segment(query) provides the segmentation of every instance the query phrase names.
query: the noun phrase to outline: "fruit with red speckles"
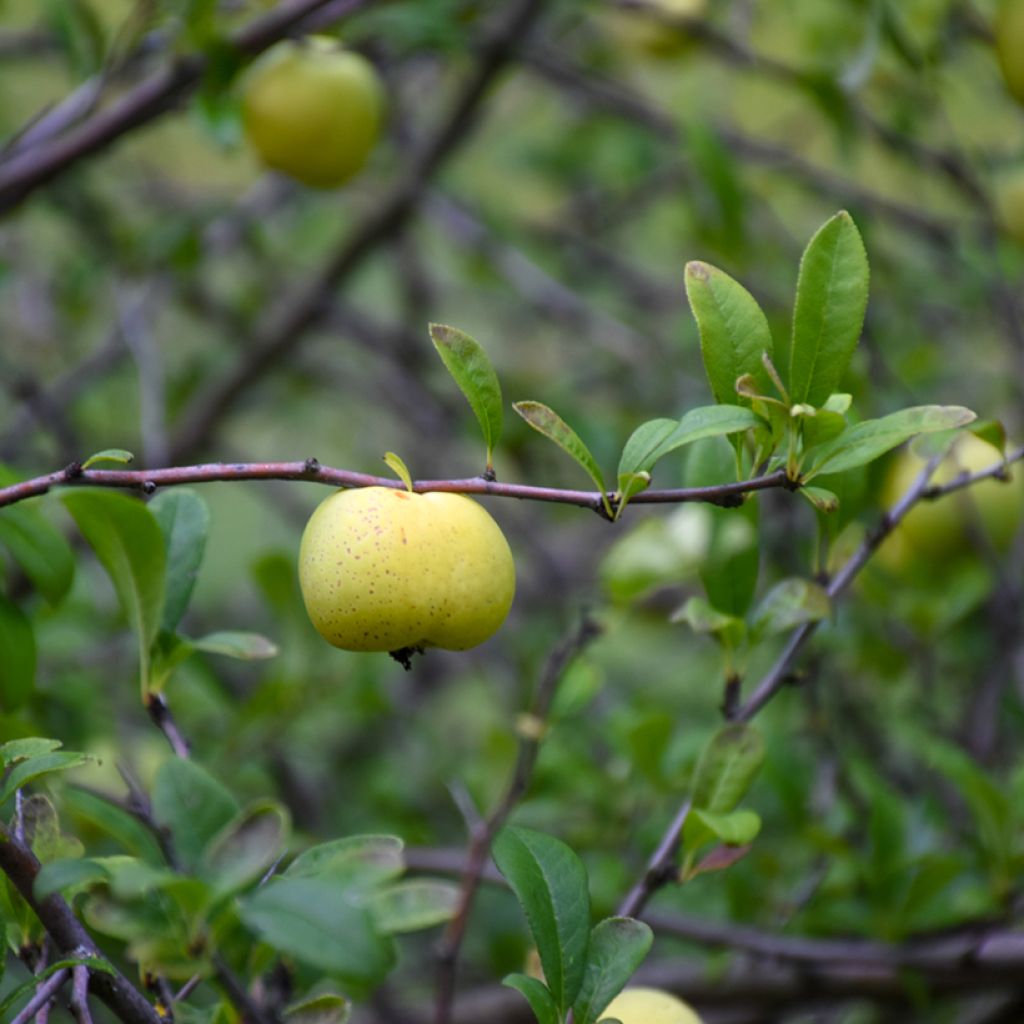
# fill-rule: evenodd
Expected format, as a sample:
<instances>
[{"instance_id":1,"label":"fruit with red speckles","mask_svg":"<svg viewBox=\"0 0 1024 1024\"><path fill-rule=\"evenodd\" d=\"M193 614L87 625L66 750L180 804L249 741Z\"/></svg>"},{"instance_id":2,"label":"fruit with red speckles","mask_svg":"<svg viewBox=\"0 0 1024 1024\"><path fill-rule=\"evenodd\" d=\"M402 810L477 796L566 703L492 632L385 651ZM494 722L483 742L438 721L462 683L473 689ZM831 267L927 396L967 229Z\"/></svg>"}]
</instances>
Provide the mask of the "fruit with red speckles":
<instances>
[{"instance_id":1,"label":"fruit with red speckles","mask_svg":"<svg viewBox=\"0 0 1024 1024\"><path fill-rule=\"evenodd\" d=\"M655 988L633 987L621 992L604 1011L601 1019L618 1019L624 1024L702 1024L701 1020L691 1007L671 994Z\"/></svg>"},{"instance_id":2,"label":"fruit with red speckles","mask_svg":"<svg viewBox=\"0 0 1024 1024\"><path fill-rule=\"evenodd\" d=\"M342 48L335 40L323 36L279 42L259 58L243 77L241 94L242 116L246 136L265 164L306 184L322 188L336 187L361 170L379 135L383 103L381 86L374 66L362 56Z\"/></svg>"},{"instance_id":3,"label":"fruit with red speckles","mask_svg":"<svg viewBox=\"0 0 1024 1024\"><path fill-rule=\"evenodd\" d=\"M357 651L406 651L428 647L463 650L484 642L503 624L514 596L515 574L511 551L499 527L483 507L466 496L437 492L419 494L383 486L338 491L318 506L305 528L300 547L299 580L306 608L315 627L328 642L340 648Z\"/></svg>"}]
</instances>

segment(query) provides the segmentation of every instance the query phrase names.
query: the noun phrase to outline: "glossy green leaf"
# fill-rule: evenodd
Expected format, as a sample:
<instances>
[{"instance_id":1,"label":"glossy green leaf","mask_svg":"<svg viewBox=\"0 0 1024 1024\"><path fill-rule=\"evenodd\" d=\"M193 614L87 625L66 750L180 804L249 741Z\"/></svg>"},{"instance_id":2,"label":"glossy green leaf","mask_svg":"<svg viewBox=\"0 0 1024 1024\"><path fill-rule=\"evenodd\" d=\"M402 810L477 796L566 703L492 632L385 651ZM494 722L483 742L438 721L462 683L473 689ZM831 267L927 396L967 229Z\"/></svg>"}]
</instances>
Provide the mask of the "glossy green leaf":
<instances>
[{"instance_id":1,"label":"glossy green leaf","mask_svg":"<svg viewBox=\"0 0 1024 1024\"><path fill-rule=\"evenodd\" d=\"M827 618L831 613L831 603L825 589L813 582L802 578L792 578L782 581L773 587L764 598L753 615L752 632L759 637L770 636L789 631L797 626Z\"/></svg>"},{"instance_id":2,"label":"glossy green leaf","mask_svg":"<svg viewBox=\"0 0 1024 1024\"><path fill-rule=\"evenodd\" d=\"M538 1024L561 1024L562 1016L552 994L546 985L536 978L517 973L507 975L502 981L502 984L519 992L526 998L533 1012Z\"/></svg>"},{"instance_id":3,"label":"glossy green leaf","mask_svg":"<svg viewBox=\"0 0 1024 1024\"><path fill-rule=\"evenodd\" d=\"M34 629L31 622L18 606L0 595L0 708L9 712L21 707L31 695L35 686L37 651Z\"/></svg>"},{"instance_id":4,"label":"glossy green leaf","mask_svg":"<svg viewBox=\"0 0 1024 1024\"><path fill-rule=\"evenodd\" d=\"M369 889L402 874L405 869L403 841L397 836L368 834L348 837L316 845L303 852L289 865L284 874L290 877L328 877L349 888Z\"/></svg>"},{"instance_id":5,"label":"glossy green leaf","mask_svg":"<svg viewBox=\"0 0 1024 1024\"><path fill-rule=\"evenodd\" d=\"M177 859L185 871L193 871L200 865L203 853L208 845L235 817L239 809L235 799L227 789L195 762L173 757L162 764L155 777L152 797L154 818L158 825L169 830Z\"/></svg>"},{"instance_id":6,"label":"glossy green leaf","mask_svg":"<svg viewBox=\"0 0 1024 1024\"><path fill-rule=\"evenodd\" d=\"M90 456L82 462L82 469L88 469L101 462L111 462L119 464L129 464L133 462L135 457L133 453L124 449L112 448L102 450Z\"/></svg>"},{"instance_id":7,"label":"glossy green leaf","mask_svg":"<svg viewBox=\"0 0 1024 1024\"><path fill-rule=\"evenodd\" d=\"M433 343L449 372L467 399L479 423L487 449L487 467L491 468L493 452L500 438L503 424L503 404L499 381L487 354L477 341L458 329L440 324L430 324L430 333Z\"/></svg>"},{"instance_id":8,"label":"glossy green leaf","mask_svg":"<svg viewBox=\"0 0 1024 1024\"><path fill-rule=\"evenodd\" d=\"M869 463L917 434L948 430L968 424L976 418L971 410L958 406L936 406L932 405L907 408L878 419L864 421L849 428L831 441L808 452L806 456L809 468L806 474L807 480L821 472L838 473Z\"/></svg>"},{"instance_id":9,"label":"glossy green leaf","mask_svg":"<svg viewBox=\"0 0 1024 1024\"><path fill-rule=\"evenodd\" d=\"M461 900L461 887L453 883L429 879L414 879L401 881L387 886L373 893L366 902L378 930L388 934L418 931L446 922L454 916Z\"/></svg>"},{"instance_id":10,"label":"glossy green leaf","mask_svg":"<svg viewBox=\"0 0 1024 1024\"><path fill-rule=\"evenodd\" d=\"M847 211L840 211L820 228L805 248L799 271L790 352L788 384L791 402L822 406L838 388L860 337L868 298L869 271L866 251L856 226Z\"/></svg>"},{"instance_id":11,"label":"glossy green leaf","mask_svg":"<svg viewBox=\"0 0 1024 1024\"><path fill-rule=\"evenodd\" d=\"M539 402L529 401L522 401L513 404L514 410L533 428L551 440L573 458L588 474L603 494L605 490L602 473L590 451L574 430L565 423L553 410Z\"/></svg>"},{"instance_id":12,"label":"glossy green leaf","mask_svg":"<svg viewBox=\"0 0 1024 1024\"><path fill-rule=\"evenodd\" d=\"M773 356L773 344L767 320L756 300L743 286L719 269L703 262L694 261L687 264L685 272L685 286L690 305L698 324L703 361L714 399L718 404L733 404L737 401L736 382L742 376L749 374L758 382L760 394L768 394L771 386L762 361L762 355Z\"/></svg>"},{"instance_id":13,"label":"glossy green leaf","mask_svg":"<svg viewBox=\"0 0 1024 1024\"><path fill-rule=\"evenodd\" d=\"M702 753L695 771L692 789L692 806L716 814L725 814L733 811L749 790L760 769L764 759L764 744L759 732L751 725L744 723L734 723L725 726L712 736Z\"/></svg>"},{"instance_id":14,"label":"glossy green leaf","mask_svg":"<svg viewBox=\"0 0 1024 1024\"><path fill-rule=\"evenodd\" d=\"M327 993L307 998L286 1008L284 1012L284 1019L290 1024L347 1024L351 1016L352 1004L347 998L339 994Z\"/></svg>"},{"instance_id":15,"label":"glossy green leaf","mask_svg":"<svg viewBox=\"0 0 1024 1024\"><path fill-rule=\"evenodd\" d=\"M209 843L203 853L199 874L212 885L218 896L238 890L259 879L281 855L285 848L290 830L290 817L286 808L274 801L266 801L245 809L229 823Z\"/></svg>"},{"instance_id":16,"label":"glossy green leaf","mask_svg":"<svg viewBox=\"0 0 1024 1024\"><path fill-rule=\"evenodd\" d=\"M62 496L63 501L111 579L123 610L138 638L141 678L145 684L149 674L149 649L159 629L163 613L166 558L163 534L153 514L139 501L117 493L94 490L76 490Z\"/></svg>"},{"instance_id":17,"label":"glossy green leaf","mask_svg":"<svg viewBox=\"0 0 1024 1024\"><path fill-rule=\"evenodd\" d=\"M0 509L0 544L4 545L33 585L52 606L58 604L67 593L73 580L75 564L72 550L62 533L35 509L21 505Z\"/></svg>"},{"instance_id":18,"label":"glossy green leaf","mask_svg":"<svg viewBox=\"0 0 1024 1024\"><path fill-rule=\"evenodd\" d=\"M614 917L603 920L592 930L587 958L587 967L582 987L573 1007L574 1024L595 1024L603 1011L622 989L647 955L653 942L653 933L646 924L628 917Z\"/></svg>"},{"instance_id":19,"label":"glossy green leaf","mask_svg":"<svg viewBox=\"0 0 1024 1024\"><path fill-rule=\"evenodd\" d=\"M73 752L55 751L22 761L13 767L7 775L0 793L0 805L10 798L20 788L45 776L67 770L90 762L94 759L86 754Z\"/></svg>"},{"instance_id":20,"label":"glossy green leaf","mask_svg":"<svg viewBox=\"0 0 1024 1024\"><path fill-rule=\"evenodd\" d=\"M192 490L184 488L171 488L157 495L148 505L164 536L166 548L166 571L165 598L161 627L168 632L174 632L188 606L204 554L210 518L207 502Z\"/></svg>"},{"instance_id":21,"label":"glossy green leaf","mask_svg":"<svg viewBox=\"0 0 1024 1024\"><path fill-rule=\"evenodd\" d=\"M495 862L513 890L527 918L548 985L561 1014L571 1006L579 993L584 978L590 927L590 903L586 870L577 855L565 844L551 836L524 828L506 827L496 838L492 851Z\"/></svg>"},{"instance_id":22,"label":"glossy green leaf","mask_svg":"<svg viewBox=\"0 0 1024 1024\"><path fill-rule=\"evenodd\" d=\"M342 886L327 878L284 878L273 880L259 889L241 905L239 913L243 922L273 948L305 962L315 968L339 979L364 984L372 984L380 980L394 963L393 944L378 933L368 910L353 903Z\"/></svg>"},{"instance_id":23,"label":"glossy green leaf","mask_svg":"<svg viewBox=\"0 0 1024 1024\"><path fill-rule=\"evenodd\" d=\"M396 453L389 451L382 457L385 463L403 483L407 491L411 493L414 490L412 476L404 460Z\"/></svg>"},{"instance_id":24,"label":"glossy green leaf","mask_svg":"<svg viewBox=\"0 0 1024 1024\"><path fill-rule=\"evenodd\" d=\"M209 634L201 638L188 641L192 648L207 653L221 655L241 660L262 660L274 657L278 654L278 647L267 638L259 634L235 631L222 631Z\"/></svg>"},{"instance_id":25,"label":"glossy green leaf","mask_svg":"<svg viewBox=\"0 0 1024 1024\"><path fill-rule=\"evenodd\" d=\"M678 421L659 419L641 425L628 440L620 460L619 473L650 471L657 462L666 455L686 445L709 438L737 433L762 425L763 421L751 410L741 406L725 404L692 409Z\"/></svg>"}]
</instances>

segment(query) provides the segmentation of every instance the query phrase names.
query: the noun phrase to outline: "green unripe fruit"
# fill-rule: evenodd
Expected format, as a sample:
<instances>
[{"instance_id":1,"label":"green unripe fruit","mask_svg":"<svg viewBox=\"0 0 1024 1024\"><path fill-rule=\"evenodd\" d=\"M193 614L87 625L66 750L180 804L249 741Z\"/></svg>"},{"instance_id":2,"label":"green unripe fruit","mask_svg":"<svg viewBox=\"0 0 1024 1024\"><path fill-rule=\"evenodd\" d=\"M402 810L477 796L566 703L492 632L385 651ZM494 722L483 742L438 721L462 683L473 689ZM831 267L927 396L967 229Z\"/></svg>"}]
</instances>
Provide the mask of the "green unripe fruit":
<instances>
[{"instance_id":1,"label":"green unripe fruit","mask_svg":"<svg viewBox=\"0 0 1024 1024\"><path fill-rule=\"evenodd\" d=\"M891 569L904 569L918 557L939 563L955 556L968 546L973 528L979 528L997 549L1005 551L1024 518L1024 475L1019 466L1011 467L1011 481L987 480L933 501L922 501L911 510L879 551L880 560ZM932 483L938 485L950 482L962 473L985 470L1000 460L999 450L969 433L961 436L933 474ZM891 508L913 483L926 464L908 449L900 454L890 468L883 490L883 505Z\"/></svg>"},{"instance_id":2,"label":"green unripe fruit","mask_svg":"<svg viewBox=\"0 0 1024 1024\"><path fill-rule=\"evenodd\" d=\"M479 645L502 625L514 600L515 576L512 554L500 529L483 507L465 496L438 492L419 494L384 486L339 491L317 506L305 529L300 546L299 581L307 611L315 627L332 646L355 651L392 651L428 647L462 650Z\"/></svg>"},{"instance_id":3,"label":"green unripe fruit","mask_svg":"<svg viewBox=\"0 0 1024 1024\"><path fill-rule=\"evenodd\" d=\"M382 90L374 66L359 54L342 49L332 38L312 37L297 41L284 41L273 46L253 64L242 80L242 117L247 139L265 164L311 186L326 188L337 186L352 177L363 167L379 136L383 105Z\"/></svg>"},{"instance_id":4,"label":"green unripe fruit","mask_svg":"<svg viewBox=\"0 0 1024 1024\"><path fill-rule=\"evenodd\" d=\"M1008 91L1019 103L1024 104L1024 0L1002 0L997 13L994 29L996 51L999 63Z\"/></svg>"},{"instance_id":5,"label":"green unripe fruit","mask_svg":"<svg viewBox=\"0 0 1024 1024\"><path fill-rule=\"evenodd\" d=\"M702 1024L701 1020L691 1007L671 994L655 988L635 987L621 992L604 1011L601 1019L610 1018L618 1019L624 1024Z\"/></svg>"}]
</instances>

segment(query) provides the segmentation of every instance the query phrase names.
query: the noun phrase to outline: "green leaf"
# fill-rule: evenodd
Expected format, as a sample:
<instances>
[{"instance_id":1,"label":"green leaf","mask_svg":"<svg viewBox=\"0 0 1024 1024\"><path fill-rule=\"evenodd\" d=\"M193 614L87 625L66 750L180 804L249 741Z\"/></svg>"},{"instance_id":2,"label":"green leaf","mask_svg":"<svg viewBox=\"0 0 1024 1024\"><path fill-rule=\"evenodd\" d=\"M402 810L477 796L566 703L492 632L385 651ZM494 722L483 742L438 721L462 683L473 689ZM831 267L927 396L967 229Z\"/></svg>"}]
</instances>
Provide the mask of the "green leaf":
<instances>
[{"instance_id":1,"label":"green leaf","mask_svg":"<svg viewBox=\"0 0 1024 1024\"><path fill-rule=\"evenodd\" d=\"M499 381L486 352L472 337L453 327L437 324L430 324L430 334L434 345L449 372L467 399L480 425L487 449L487 468L491 470L493 452L501 435L503 423L503 404Z\"/></svg>"},{"instance_id":2,"label":"green leaf","mask_svg":"<svg viewBox=\"0 0 1024 1024\"><path fill-rule=\"evenodd\" d=\"M552 994L546 985L538 979L518 973L508 974L502 981L502 984L519 992L526 998L533 1012L538 1024L561 1024L562 1016Z\"/></svg>"},{"instance_id":3,"label":"green leaf","mask_svg":"<svg viewBox=\"0 0 1024 1024\"><path fill-rule=\"evenodd\" d=\"M535 401L522 401L513 404L514 410L533 428L551 440L568 454L586 471L604 496L605 488L602 474L593 456L587 447L572 428L547 406Z\"/></svg>"},{"instance_id":4,"label":"green leaf","mask_svg":"<svg viewBox=\"0 0 1024 1024\"><path fill-rule=\"evenodd\" d=\"M62 533L35 509L19 506L12 506L0 510L0 543L4 544L30 581L52 606L58 604L70 589L74 574L74 557L70 546Z\"/></svg>"},{"instance_id":5,"label":"green leaf","mask_svg":"<svg viewBox=\"0 0 1024 1024\"><path fill-rule=\"evenodd\" d=\"M31 620L13 603L0 595L0 708L7 712L15 710L26 702L34 690L37 659L37 651L34 631Z\"/></svg>"},{"instance_id":6,"label":"green leaf","mask_svg":"<svg viewBox=\"0 0 1024 1024\"><path fill-rule=\"evenodd\" d=\"M702 753L695 771L692 792L692 806L716 814L730 813L745 796L759 771L764 759L764 745L759 732L751 725L744 723L733 723L722 728L709 740Z\"/></svg>"},{"instance_id":7,"label":"green leaf","mask_svg":"<svg viewBox=\"0 0 1024 1024\"><path fill-rule=\"evenodd\" d=\"M138 638L141 679L144 686L149 677L149 649L159 629L163 611L166 558L163 534L153 514L139 501L120 494L95 490L77 490L62 496L63 501L111 579L123 610Z\"/></svg>"},{"instance_id":8,"label":"green leaf","mask_svg":"<svg viewBox=\"0 0 1024 1024\"><path fill-rule=\"evenodd\" d=\"M0 804L6 801L20 788L44 776L77 767L95 760L87 754L61 751L54 752L32 757L17 764L7 775L0 793Z\"/></svg>"},{"instance_id":9,"label":"green leaf","mask_svg":"<svg viewBox=\"0 0 1024 1024\"><path fill-rule=\"evenodd\" d=\"M738 433L762 425L763 421L749 409L740 406L723 404L692 409L678 421L663 419L653 420L641 425L628 440L621 457L618 471L620 478L626 473L649 472L660 459L671 452L691 443L708 438Z\"/></svg>"},{"instance_id":10,"label":"green leaf","mask_svg":"<svg viewBox=\"0 0 1024 1024\"><path fill-rule=\"evenodd\" d=\"M807 501L819 512L829 514L837 511L840 506L840 498L833 492L820 487L810 486L805 486L800 488L798 492L803 499Z\"/></svg>"},{"instance_id":11,"label":"green leaf","mask_svg":"<svg viewBox=\"0 0 1024 1024\"><path fill-rule=\"evenodd\" d=\"M241 660L261 660L271 658L278 654L278 647L267 638L259 634L235 631L222 631L209 634L204 637L188 641L193 649L213 654L217 654Z\"/></svg>"},{"instance_id":12,"label":"green leaf","mask_svg":"<svg viewBox=\"0 0 1024 1024\"><path fill-rule=\"evenodd\" d=\"M825 619L831 614L831 603L825 590L817 584L803 578L793 578L782 581L772 588L755 611L752 622L752 633L759 637L772 636L809 622Z\"/></svg>"},{"instance_id":13,"label":"green leaf","mask_svg":"<svg viewBox=\"0 0 1024 1024\"><path fill-rule=\"evenodd\" d=\"M328 877L350 888L369 889L402 874L405 869L403 841L397 836L368 834L348 837L316 845L303 852L291 863L284 873L287 877Z\"/></svg>"},{"instance_id":14,"label":"green leaf","mask_svg":"<svg viewBox=\"0 0 1024 1024\"><path fill-rule=\"evenodd\" d=\"M653 942L653 933L646 924L628 917L613 917L601 921L591 933L585 978L580 992L573 1005L573 1017L575 1024L594 1024L615 996L619 993L647 955Z\"/></svg>"},{"instance_id":15,"label":"green leaf","mask_svg":"<svg viewBox=\"0 0 1024 1024\"><path fill-rule=\"evenodd\" d=\"M423 930L448 921L454 916L461 900L461 887L453 883L428 879L415 879L395 883L373 893L366 902L378 930L390 934Z\"/></svg>"},{"instance_id":16,"label":"green leaf","mask_svg":"<svg viewBox=\"0 0 1024 1024\"><path fill-rule=\"evenodd\" d=\"M88 469L100 462L111 462L121 464L131 464L134 460L134 454L127 450L115 448L100 451L90 456L82 462L82 469Z\"/></svg>"},{"instance_id":17,"label":"green leaf","mask_svg":"<svg viewBox=\"0 0 1024 1024\"><path fill-rule=\"evenodd\" d=\"M54 893L73 888L78 889L87 887L92 884L109 881L110 875L108 868L99 860L83 858L69 858L55 860L42 866L33 884L33 892L36 899L40 901Z\"/></svg>"},{"instance_id":18,"label":"green leaf","mask_svg":"<svg viewBox=\"0 0 1024 1024\"><path fill-rule=\"evenodd\" d=\"M290 816L284 807L273 801L264 801L244 810L210 841L203 854L200 875L213 886L218 897L241 889L261 877L283 852L290 830Z\"/></svg>"},{"instance_id":19,"label":"green leaf","mask_svg":"<svg viewBox=\"0 0 1024 1024\"><path fill-rule=\"evenodd\" d=\"M286 1008L283 1017L291 1024L347 1024L350 1018L352 1006L350 1001L342 995L331 993L326 993L307 998Z\"/></svg>"},{"instance_id":20,"label":"green leaf","mask_svg":"<svg viewBox=\"0 0 1024 1024\"><path fill-rule=\"evenodd\" d=\"M341 980L361 984L372 984L380 980L394 963L394 951L391 942L377 933L369 911L351 901L344 888L328 878L285 878L273 880L255 892L240 908L240 915L244 923L273 948L293 956Z\"/></svg>"},{"instance_id":21,"label":"green leaf","mask_svg":"<svg viewBox=\"0 0 1024 1024\"><path fill-rule=\"evenodd\" d=\"M806 453L810 468L806 475L806 480L822 472L837 473L869 463L917 434L947 430L968 424L976 418L971 410L958 406L940 406L930 405L907 408L878 419L864 421L849 428L833 440Z\"/></svg>"},{"instance_id":22,"label":"green leaf","mask_svg":"<svg viewBox=\"0 0 1024 1024\"><path fill-rule=\"evenodd\" d=\"M396 453L388 451L383 457L383 460L402 482L408 492L412 493L414 489L412 477L410 472L405 462Z\"/></svg>"},{"instance_id":23,"label":"green leaf","mask_svg":"<svg viewBox=\"0 0 1024 1024\"><path fill-rule=\"evenodd\" d=\"M215 836L233 820L239 809L234 797L222 784L193 761L174 758L162 763L156 775L153 787L153 815L156 823L170 831L175 853L184 871L194 871L201 862L203 853Z\"/></svg>"},{"instance_id":24,"label":"green leaf","mask_svg":"<svg viewBox=\"0 0 1024 1024\"><path fill-rule=\"evenodd\" d=\"M151 831L129 813L111 802L91 792L67 785L62 792L62 806L73 813L75 817L88 824L116 842L119 847L140 858L150 865L157 866L164 862L163 855Z\"/></svg>"},{"instance_id":25,"label":"green leaf","mask_svg":"<svg viewBox=\"0 0 1024 1024\"><path fill-rule=\"evenodd\" d=\"M147 506L161 528L165 541L167 570L165 588L165 598L161 627L168 632L174 632L188 606L204 554L210 518L207 504L197 493L185 488L173 488L158 494Z\"/></svg>"},{"instance_id":26,"label":"green leaf","mask_svg":"<svg viewBox=\"0 0 1024 1024\"><path fill-rule=\"evenodd\" d=\"M714 813L694 806L691 810L684 828L684 846L691 851L702 845L711 837L730 846L745 846L750 844L761 830L761 818L751 810L741 809L721 814Z\"/></svg>"},{"instance_id":27,"label":"green leaf","mask_svg":"<svg viewBox=\"0 0 1024 1024\"><path fill-rule=\"evenodd\" d=\"M54 739L31 737L8 741L0 746L0 766L6 767L13 764L57 750L62 746L62 741Z\"/></svg>"},{"instance_id":28,"label":"green leaf","mask_svg":"<svg viewBox=\"0 0 1024 1024\"><path fill-rule=\"evenodd\" d=\"M670 616L670 621L674 623L685 622L695 633L718 635L734 644L741 640L745 632L745 622L740 618L717 610L704 598L694 595Z\"/></svg>"},{"instance_id":29,"label":"green leaf","mask_svg":"<svg viewBox=\"0 0 1024 1024\"><path fill-rule=\"evenodd\" d=\"M578 996L584 978L590 926L590 903L586 870L576 854L565 844L553 837L524 828L507 827L498 834L493 846L493 859L513 890L527 918L538 952L548 986L562 1015Z\"/></svg>"},{"instance_id":30,"label":"green leaf","mask_svg":"<svg viewBox=\"0 0 1024 1024\"><path fill-rule=\"evenodd\" d=\"M767 320L756 300L743 286L719 269L708 264L694 261L687 264L685 271L685 286L690 305L698 324L703 361L714 399L719 404L735 403L737 399L736 381L748 373L758 381L760 393L768 393L770 382L762 361L762 355L773 356L773 344Z\"/></svg>"},{"instance_id":31,"label":"green leaf","mask_svg":"<svg viewBox=\"0 0 1024 1024\"><path fill-rule=\"evenodd\" d=\"M837 388L848 366L861 332L868 298L869 269L865 248L853 220L846 211L840 211L820 228L808 244L801 260L794 311L788 382L791 402L821 406Z\"/></svg>"}]
</instances>

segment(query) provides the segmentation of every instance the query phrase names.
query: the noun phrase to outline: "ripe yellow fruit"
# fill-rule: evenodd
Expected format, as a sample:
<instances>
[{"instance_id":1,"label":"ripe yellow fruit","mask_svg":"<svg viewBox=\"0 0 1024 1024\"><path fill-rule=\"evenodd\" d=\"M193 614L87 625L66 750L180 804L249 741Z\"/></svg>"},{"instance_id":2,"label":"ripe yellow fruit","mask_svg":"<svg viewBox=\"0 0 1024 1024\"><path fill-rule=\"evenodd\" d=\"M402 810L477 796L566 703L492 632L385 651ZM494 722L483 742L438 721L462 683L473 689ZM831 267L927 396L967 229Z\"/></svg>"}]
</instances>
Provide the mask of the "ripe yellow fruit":
<instances>
[{"instance_id":1,"label":"ripe yellow fruit","mask_svg":"<svg viewBox=\"0 0 1024 1024\"><path fill-rule=\"evenodd\" d=\"M383 104L382 90L374 66L359 54L342 49L335 40L323 37L311 37L300 40L279 42L259 58L243 77L241 98L242 118L246 136L265 164L311 186L326 188L337 186L355 175L363 166L379 135Z\"/></svg>"},{"instance_id":2,"label":"ripe yellow fruit","mask_svg":"<svg viewBox=\"0 0 1024 1024\"><path fill-rule=\"evenodd\" d=\"M969 543L973 529L981 529L997 549L1007 549L1024 517L1024 473L1019 466L1011 467L1011 481L987 480L933 501L921 501L908 514L879 551L882 563L893 569L905 568L916 556L942 561L961 552ZM932 478L934 484L947 483L964 472L975 472L991 466L1001 458L998 450L970 433L965 433L957 441L952 450L940 464ZM899 455L890 468L882 493L883 505L893 506L911 485L926 463L906 449Z\"/></svg>"},{"instance_id":3,"label":"ripe yellow fruit","mask_svg":"<svg viewBox=\"0 0 1024 1024\"><path fill-rule=\"evenodd\" d=\"M997 13L994 29L996 51L999 63L1008 91L1019 103L1024 104L1024 0L1002 0Z\"/></svg>"},{"instance_id":4,"label":"ripe yellow fruit","mask_svg":"<svg viewBox=\"0 0 1024 1024\"><path fill-rule=\"evenodd\" d=\"M670 23L673 18L698 18L704 16L707 10L707 0L650 0L645 9L613 9L606 12L604 20L610 31L624 47L657 58L667 58L679 56L689 48L692 40L685 29Z\"/></svg>"},{"instance_id":5,"label":"ripe yellow fruit","mask_svg":"<svg viewBox=\"0 0 1024 1024\"><path fill-rule=\"evenodd\" d=\"M315 627L331 645L354 651L397 651L427 647L463 650L484 642L500 627L509 612L515 589L514 563L507 542L494 520L478 503L462 495L435 492L422 495L384 486L339 491L317 506L305 529L300 546L299 581L307 611Z\"/></svg>"},{"instance_id":6,"label":"ripe yellow fruit","mask_svg":"<svg viewBox=\"0 0 1024 1024\"><path fill-rule=\"evenodd\" d=\"M603 1013L601 1019L610 1018L621 1020L623 1024L702 1024L701 1020L690 1006L670 994L656 988L634 987L625 990L616 997Z\"/></svg>"}]
</instances>

